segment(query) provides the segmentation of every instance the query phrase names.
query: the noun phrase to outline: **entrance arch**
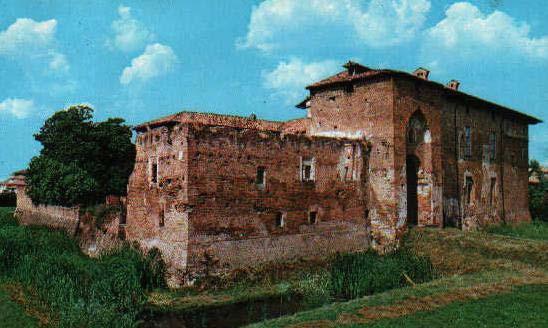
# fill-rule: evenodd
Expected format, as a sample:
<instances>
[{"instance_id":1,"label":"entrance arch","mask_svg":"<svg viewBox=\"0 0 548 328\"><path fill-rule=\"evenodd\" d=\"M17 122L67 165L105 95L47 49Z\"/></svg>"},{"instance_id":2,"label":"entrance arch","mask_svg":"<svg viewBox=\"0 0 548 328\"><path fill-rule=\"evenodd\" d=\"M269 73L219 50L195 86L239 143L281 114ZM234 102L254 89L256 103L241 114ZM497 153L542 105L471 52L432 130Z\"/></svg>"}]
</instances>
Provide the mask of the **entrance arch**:
<instances>
[{"instance_id":1,"label":"entrance arch","mask_svg":"<svg viewBox=\"0 0 548 328\"><path fill-rule=\"evenodd\" d=\"M413 113L409 119L406 130L406 171L407 211L407 219L406 221L409 226L418 225L430 225L433 217L432 210L432 195L433 187L431 135L425 116L419 109Z\"/></svg>"},{"instance_id":2,"label":"entrance arch","mask_svg":"<svg viewBox=\"0 0 548 328\"><path fill-rule=\"evenodd\" d=\"M413 155L408 155L406 158L406 169L407 175L406 179L407 187L407 225L418 225L418 172L420 165L420 161L417 156Z\"/></svg>"}]
</instances>

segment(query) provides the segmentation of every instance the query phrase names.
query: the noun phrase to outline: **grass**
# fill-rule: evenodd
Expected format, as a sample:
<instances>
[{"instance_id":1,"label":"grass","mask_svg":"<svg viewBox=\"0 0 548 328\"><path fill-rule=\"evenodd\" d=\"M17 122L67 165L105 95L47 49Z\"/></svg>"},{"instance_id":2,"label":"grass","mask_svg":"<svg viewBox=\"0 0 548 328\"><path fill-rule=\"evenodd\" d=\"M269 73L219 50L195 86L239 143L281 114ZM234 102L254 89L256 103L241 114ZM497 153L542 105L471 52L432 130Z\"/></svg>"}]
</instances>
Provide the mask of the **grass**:
<instances>
[{"instance_id":1,"label":"grass","mask_svg":"<svg viewBox=\"0 0 548 328\"><path fill-rule=\"evenodd\" d=\"M22 291L27 291L46 305L50 312L51 324L63 327L134 327L145 302L145 290L162 285L163 277L159 280L157 276L163 274L163 267L158 263L157 252L151 252L146 256L136 249L127 244L112 252L95 259L85 256L80 250L76 242L63 232L44 228L19 226L14 219L9 209L0 209L0 279L22 287Z\"/></svg>"},{"instance_id":2,"label":"grass","mask_svg":"<svg viewBox=\"0 0 548 328\"><path fill-rule=\"evenodd\" d=\"M497 225L492 226L487 229L487 232L497 234L521 238L541 240L548 240L548 222L536 220L531 223L524 223L516 225L511 225L507 224Z\"/></svg>"},{"instance_id":3,"label":"grass","mask_svg":"<svg viewBox=\"0 0 548 328\"><path fill-rule=\"evenodd\" d=\"M408 249L401 249L393 253L382 256L371 250L366 252L342 254L337 256L331 265L331 291L334 296L340 299L351 299L384 291L390 289L431 280L436 275L428 257L422 256L418 256Z\"/></svg>"},{"instance_id":4,"label":"grass","mask_svg":"<svg viewBox=\"0 0 548 328\"><path fill-rule=\"evenodd\" d=\"M463 327L476 325L489 327L504 326L518 326L546 307L546 300L541 299L541 294L545 296L548 283L548 243L542 240L525 239L487 233L464 233L455 229L414 229L404 244L419 254L430 257L435 268L441 274L440 278L429 282L392 290L345 302L334 302L319 308L255 324L250 326L255 328L292 327L388 327L407 326L411 327L436 326ZM541 315L537 321L533 320L523 326L536 327L543 327L547 325L546 315ZM514 299L530 302L522 305L521 301L511 302L504 302L500 299ZM480 311L486 312L485 321L481 321ZM498 321L491 317L505 313ZM460 309L467 309L469 315L464 315Z\"/></svg>"},{"instance_id":5,"label":"grass","mask_svg":"<svg viewBox=\"0 0 548 328\"><path fill-rule=\"evenodd\" d=\"M23 306L15 302L10 294L6 288L6 285L0 283L0 322L2 327L7 328L13 328L38 327L38 320L26 313Z\"/></svg>"},{"instance_id":6,"label":"grass","mask_svg":"<svg viewBox=\"0 0 548 328\"><path fill-rule=\"evenodd\" d=\"M369 327L373 328L398 327L453 327L457 328L478 327L545 327L548 323L548 312L544 310L548 308L548 285L526 285L513 288L511 292L498 294L481 299L474 300L467 302L454 302L437 310L428 312L418 312L407 316L391 319L385 319L369 324L351 324L346 327Z\"/></svg>"}]
</instances>

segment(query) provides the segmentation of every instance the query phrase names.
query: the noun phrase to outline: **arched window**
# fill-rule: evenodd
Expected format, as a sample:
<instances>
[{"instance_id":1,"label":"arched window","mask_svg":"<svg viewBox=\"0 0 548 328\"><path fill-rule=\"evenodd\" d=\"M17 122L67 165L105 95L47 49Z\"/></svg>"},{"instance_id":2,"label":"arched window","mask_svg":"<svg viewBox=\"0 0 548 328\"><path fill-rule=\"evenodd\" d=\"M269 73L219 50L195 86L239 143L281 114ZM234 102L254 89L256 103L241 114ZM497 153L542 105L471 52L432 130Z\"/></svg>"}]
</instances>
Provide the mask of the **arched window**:
<instances>
[{"instance_id":1,"label":"arched window","mask_svg":"<svg viewBox=\"0 0 548 328\"><path fill-rule=\"evenodd\" d=\"M408 144L414 145L415 144L419 144L424 141L424 135L428 128L423 113L418 110L413 114L409 120L407 128L407 140Z\"/></svg>"}]
</instances>

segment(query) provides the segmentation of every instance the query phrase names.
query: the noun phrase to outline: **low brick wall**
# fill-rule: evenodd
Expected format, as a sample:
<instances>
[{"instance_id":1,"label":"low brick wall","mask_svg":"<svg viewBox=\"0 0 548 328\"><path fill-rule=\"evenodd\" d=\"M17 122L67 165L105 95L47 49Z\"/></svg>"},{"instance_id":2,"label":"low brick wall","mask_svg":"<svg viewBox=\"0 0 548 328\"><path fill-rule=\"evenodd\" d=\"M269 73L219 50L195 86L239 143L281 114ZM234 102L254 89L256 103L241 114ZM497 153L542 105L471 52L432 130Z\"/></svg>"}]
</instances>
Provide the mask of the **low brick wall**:
<instances>
[{"instance_id":1,"label":"low brick wall","mask_svg":"<svg viewBox=\"0 0 548 328\"><path fill-rule=\"evenodd\" d=\"M20 224L29 225L43 226L66 231L69 235L75 237L82 251L90 256L97 256L102 253L118 246L120 241L119 234L119 226L124 213L125 200L118 199L114 202L110 196L107 200L108 205L101 205L106 213L103 213L99 223L92 213L88 212L81 213L80 207L67 207L37 204L39 205L34 204L25 191L23 186L17 190L17 206L15 214ZM108 210L113 208L114 205L115 210Z\"/></svg>"},{"instance_id":2,"label":"low brick wall","mask_svg":"<svg viewBox=\"0 0 548 328\"><path fill-rule=\"evenodd\" d=\"M39 204L35 205L25 191L23 187L17 188L17 205L15 214L20 224L27 225L32 225L47 226L53 228L65 230L70 235L75 235L80 221L79 207L65 207Z\"/></svg>"}]
</instances>

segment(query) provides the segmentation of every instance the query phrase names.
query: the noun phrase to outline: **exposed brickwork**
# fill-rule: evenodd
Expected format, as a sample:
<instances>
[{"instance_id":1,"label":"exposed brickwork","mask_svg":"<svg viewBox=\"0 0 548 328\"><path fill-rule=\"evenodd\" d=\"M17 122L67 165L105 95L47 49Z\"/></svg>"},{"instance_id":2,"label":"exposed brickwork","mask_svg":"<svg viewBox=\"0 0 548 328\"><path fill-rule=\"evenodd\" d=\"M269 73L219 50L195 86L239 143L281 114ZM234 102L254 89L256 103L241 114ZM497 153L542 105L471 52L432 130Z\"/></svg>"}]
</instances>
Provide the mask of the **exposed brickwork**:
<instances>
[{"instance_id":1,"label":"exposed brickwork","mask_svg":"<svg viewBox=\"0 0 548 328\"><path fill-rule=\"evenodd\" d=\"M309 86L310 96L297 106L307 110L306 118L285 122L273 122L241 117L183 112L138 126L136 165L128 187L128 207L127 236L147 247L158 246L172 267L189 271L200 271L207 256L220 267L234 268L263 262L324 255L331 252L364 249L371 243L379 252L393 249L410 224L441 227L451 225L468 229L504 220L512 222L530 220L527 204L527 125L537 123L535 118L458 91L458 83L454 80L448 87L428 80L428 71L423 69L414 75L392 70L374 70L349 61L343 72ZM303 174L314 176L313 181L302 181Z\"/></svg>"},{"instance_id":2,"label":"exposed brickwork","mask_svg":"<svg viewBox=\"0 0 548 328\"><path fill-rule=\"evenodd\" d=\"M295 259L300 257L324 255L335 252L364 249L368 247L366 212L366 145L359 141L291 134L281 132L195 124L182 123L169 130L159 127L138 136L136 169L130 179L128 198L128 218L126 229L128 239L140 240L145 247L159 246L166 254L177 254L169 259L171 265L177 268L199 271L205 252L219 260L219 267L233 267L270 261ZM310 173L312 181L302 181L303 167L307 161L314 162ZM258 169L265 173L263 182L257 181ZM155 183L150 172L156 166L158 173ZM315 223L310 221L310 212L316 213ZM277 222L280 217L284 226Z\"/></svg>"}]
</instances>

